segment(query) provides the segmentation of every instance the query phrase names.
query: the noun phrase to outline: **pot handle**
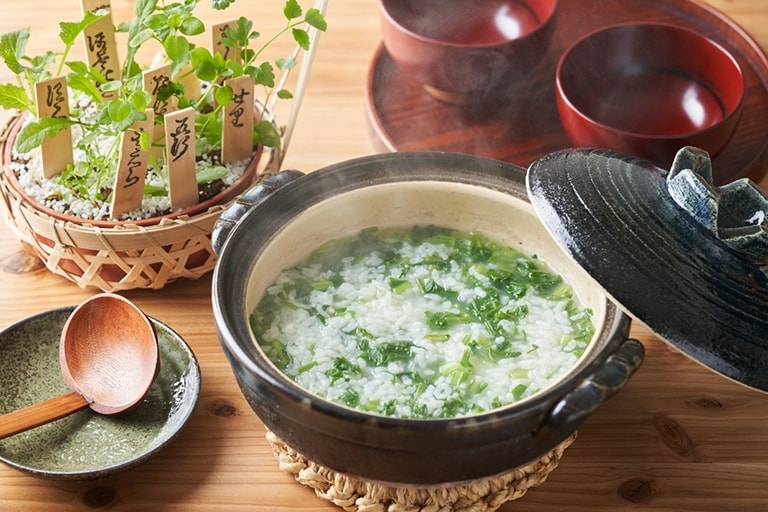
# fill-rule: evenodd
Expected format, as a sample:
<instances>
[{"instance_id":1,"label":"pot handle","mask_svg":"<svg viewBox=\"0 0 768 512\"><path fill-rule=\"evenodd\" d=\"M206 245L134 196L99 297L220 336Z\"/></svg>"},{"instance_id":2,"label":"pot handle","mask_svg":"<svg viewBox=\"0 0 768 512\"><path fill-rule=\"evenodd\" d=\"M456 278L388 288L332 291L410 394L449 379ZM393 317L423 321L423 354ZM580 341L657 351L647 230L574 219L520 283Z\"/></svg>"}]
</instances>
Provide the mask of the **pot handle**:
<instances>
[{"instance_id":1,"label":"pot handle","mask_svg":"<svg viewBox=\"0 0 768 512\"><path fill-rule=\"evenodd\" d=\"M211 236L211 242L214 252L218 255L230 233L244 215L267 198L271 194L288 183L304 175L300 170L283 170L257 183L243 193L224 210L214 225Z\"/></svg>"},{"instance_id":2,"label":"pot handle","mask_svg":"<svg viewBox=\"0 0 768 512\"><path fill-rule=\"evenodd\" d=\"M626 339L606 360L596 371L565 396L552 408L543 424L535 434L536 438L554 437L572 433L578 427L605 401L617 393L627 382L641 364L644 356L644 347L640 342L634 339Z\"/></svg>"}]
</instances>

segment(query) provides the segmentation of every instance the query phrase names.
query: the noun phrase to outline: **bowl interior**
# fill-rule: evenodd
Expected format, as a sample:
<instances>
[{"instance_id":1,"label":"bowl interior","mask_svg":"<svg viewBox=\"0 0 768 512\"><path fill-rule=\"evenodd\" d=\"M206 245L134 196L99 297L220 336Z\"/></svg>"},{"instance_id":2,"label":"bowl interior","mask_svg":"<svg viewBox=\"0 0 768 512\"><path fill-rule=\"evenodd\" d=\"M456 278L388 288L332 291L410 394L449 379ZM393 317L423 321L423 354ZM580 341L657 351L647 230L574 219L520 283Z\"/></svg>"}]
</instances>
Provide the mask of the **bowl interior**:
<instances>
[{"instance_id":1,"label":"bowl interior","mask_svg":"<svg viewBox=\"0 0 768 512\"><path fill-rule=\"evenodd\" d=\"M404 181L363 187L335 195L304 210L274 236L255 260L247 285L244 316L250 314L282 270L302 262L310 252L329 240L358 233L361 229L375 226L381 228L433 224L439 226L455 228L466 232L475 231L501 242L521 249L529 255L535 254L570 283L582 304L592 309L596 333L600 332L606 317L606 297L581 268L574 264L546 233L528 201L503 192L475 185L435 181ZM561 381L590 359L599 348L593 340L580 361Z\"/></svg>"},{"instance_id":2,"label":"bowl interior","mask_svg":"<svg viewBox=\"0 0 768 512\"><path fill-rule=\"evenodd\" d=\"M554 14L557 0L489 0L475 3L464 0L430 0L419 2L414 2L407 0L380 0L384 11L393 23L416 36L453 45L494 45L517 39L533 32Z\"/></svg>"},{"instance_id":3,"label":"bowl interior","mask_svg":"<svg viewBox=\"0 0 768 512\"><path fill-rule=\"evenodd\" d=\"M671 137L699 132L721 123L739 109L744 97L744 78L738 63L725 49L711 40L692 31L669 25L655 24L630 24L611 27L589 34L575 43L562 57L557 72L558 91L572 107L591 121L623 132L651 137Z\"/></svg>"}]
</instances>

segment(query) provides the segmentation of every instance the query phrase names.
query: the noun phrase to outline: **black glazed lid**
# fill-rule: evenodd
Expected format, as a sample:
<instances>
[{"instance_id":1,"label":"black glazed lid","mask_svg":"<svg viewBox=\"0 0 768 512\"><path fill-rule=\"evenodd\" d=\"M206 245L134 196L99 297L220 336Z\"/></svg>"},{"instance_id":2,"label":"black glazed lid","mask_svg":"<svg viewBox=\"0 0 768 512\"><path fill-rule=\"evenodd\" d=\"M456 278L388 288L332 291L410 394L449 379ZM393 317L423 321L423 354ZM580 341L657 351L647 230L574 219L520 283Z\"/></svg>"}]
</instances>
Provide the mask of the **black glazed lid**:
<instances>
[{"instance_id":1,"label":"black glazed lid","mask_svg":"<svg viewBox=\"0 0 768 512\"><path fill-rule=\"evenodd\" d=\"M740 180L724 187L714 187L706 174L709 157L702 164L701 174L680 171L695 158L681 152L669 173L641 160L609 151L580 149L552 153L533 163L527 173L527 187L531 203L554 240L605 289L618 305L660 337L698 362L723 375L749 387L768 392L768 273L767 228L768 204L765 194L747 180ZM742 208L747 199L757 201L755 226L732 228L726 206ZM684 197L667 187L675 175L686 181ZM738 235L729 240L732 231L761 231L758 239ZM693 205L690 210L682 207L686 200ZM754 254L756 245L762 259Z\"/></svg>"}]
</instances>

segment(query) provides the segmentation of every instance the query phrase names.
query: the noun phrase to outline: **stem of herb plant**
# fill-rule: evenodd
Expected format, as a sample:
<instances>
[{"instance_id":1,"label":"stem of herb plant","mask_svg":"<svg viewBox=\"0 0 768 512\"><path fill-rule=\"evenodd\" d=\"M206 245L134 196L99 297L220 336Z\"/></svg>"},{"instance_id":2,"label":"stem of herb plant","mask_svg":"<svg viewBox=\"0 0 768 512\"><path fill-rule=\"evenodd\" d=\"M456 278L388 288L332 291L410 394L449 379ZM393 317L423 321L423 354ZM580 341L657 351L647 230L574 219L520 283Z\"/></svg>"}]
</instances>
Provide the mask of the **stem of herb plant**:
<instances>
[{"instance_id":1,"label":"stem of herb plant","mask_svg":"<svg viewBox=\"0 0 768 512\"><path fill-rule=\"evenodd\" d=\"M59 63L59 65L54 76L58 76L62 73L63 69L67 56L71 49L74 43L70 43L70 44L65 45L64 51L62 53Z\"/></svg>"},{"instance_id":2,"label":"stem of herb plant","mask_svg":"<svg viewBox=\"0 0 768 512\"><path fill-rule=\"evenodd\" d=\"M114 137L113 141L110 148L109 148L104 156L110 161L116 160L113 157L118 150L119 145L121 137ZM99 172L98 175L97 185L101 188L101 183L102 185L101 179L104 173Z\"/></svg>"},{"instance_id":3,"label":"stem of herb plant","mask_svg":"<svg viewBox=\"0 0 768 512\"><path fill-rule=\"evenodd\" d=\"M31 112L35 112L35 92L34 81L28 72L25 74L26 80L21 80L23 79L21 74L16 75L16 79L19 86L25 90L28 102L28 110ZM25 87L25 81L27 82Z\"/></svg>"},{"instance_id":4,"label":"stem of herb plant","mask_svg":"<svg viewBox=\"0 0 768 512\"><path fill-rule=\"evenodd\" d=\"M209 98L209 95L212 95L214 90L216 86L213 81L212 81L210 85L205 91L198 102L198 106L201 105L206 105L211 98Z\"/></svg>"},{"instance_id":5,"label":"stem of herb plant","mask_svg":"<svg viewBox=\"0 0 768 512\"><path fill-rule=\"evenodd\" d=\"M276 40L286 32L290 29L302 23L300 22L293 23L295 24L288 23L288 25L275 34L264 44L261 47L258 51L254 53L253 61L257 60L260 54Z\"/></svg>"}]
</instances>

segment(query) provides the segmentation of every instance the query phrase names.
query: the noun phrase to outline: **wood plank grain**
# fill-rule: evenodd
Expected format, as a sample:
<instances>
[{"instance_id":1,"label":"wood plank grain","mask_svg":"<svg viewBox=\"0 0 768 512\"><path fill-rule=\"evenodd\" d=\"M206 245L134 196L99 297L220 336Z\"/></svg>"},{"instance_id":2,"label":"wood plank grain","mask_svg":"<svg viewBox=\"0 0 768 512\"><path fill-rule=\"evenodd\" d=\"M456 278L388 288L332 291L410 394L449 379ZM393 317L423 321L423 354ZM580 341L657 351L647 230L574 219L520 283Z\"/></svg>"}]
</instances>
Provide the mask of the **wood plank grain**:
<instances>
[{"instance_id":1,"label":"wood plank grain","mask_svg":"<svg viewBox=\"0 0 768 512\"><path fill-rule=\"evenodd\" d=\"M768 502L768 398L709 372L668 346L641 325L633 325L632 334L643 342L648 352L643 366L626 387L590 417L548 481L527 493L519 502L505 504L500 511L559 512L580 511L707 512L763 510ZM203 386L196 411L177 439L143 465L106 479L89 482L52 482L39 479L0 464L0 510L14 512L80 511L85 510L200 512L224 510L241 512L340 511L279 470L264 436L264 427L242 397L215 334L208 276L195 281L179 281L160 291L134 291L124 294L148 313L183 335L199 359ZM310 171L332 163L375 152L366 123L364 92L368 70L380 40L376 0L333 0L328 9L329 30L322 37L305 98L284 167ZM21 264L27 255L3 221L0 225L0 328L47 309L76 304L93 294L31 264ZM32 26L31 50L43 51L55 47L58 20L77 20L80 6L68 0L31 0L4 4L0 33L26 26ZM747 30L764 48L768 47L768 9L763 0L710 0L706 3L722 10ZM257 28L265 34L282 26L279 0L260 2L236 2L226 16L212 11L208 2L200 2L200 16L208 23L245 15L255 19ZM112 0L112 12L116 22L131 19L134 0ZM7 82L14 77L0 69L0 81Z\"/></svg>"}]
</instances>

